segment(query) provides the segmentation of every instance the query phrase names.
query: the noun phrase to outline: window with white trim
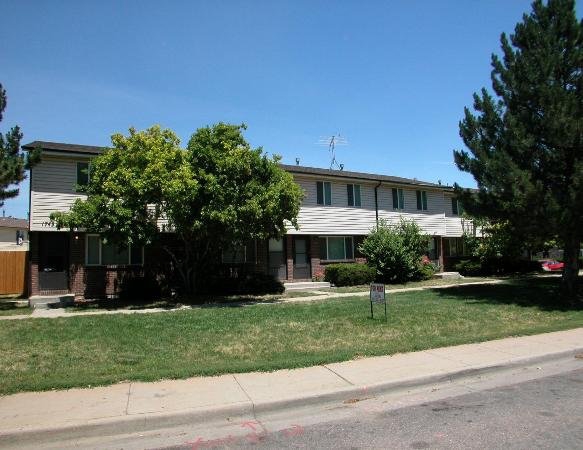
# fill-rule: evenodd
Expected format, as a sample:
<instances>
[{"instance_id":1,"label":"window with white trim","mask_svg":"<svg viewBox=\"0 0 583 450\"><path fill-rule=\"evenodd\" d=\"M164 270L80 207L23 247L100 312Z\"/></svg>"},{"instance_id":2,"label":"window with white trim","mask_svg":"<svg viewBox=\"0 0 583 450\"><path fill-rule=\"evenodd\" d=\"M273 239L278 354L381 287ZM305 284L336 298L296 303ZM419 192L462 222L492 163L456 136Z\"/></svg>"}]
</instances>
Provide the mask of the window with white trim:
<instances>
[{"instance_id":1,"label":"window with white trim","mask_svg":"<svg viewBox=\"0 0 583 450\"><path fill-rule=\"evenodd\" d=\"M397 210L396 209L400 210L404 209L404 194L403 189L399 188L392 188L393 209Z\"/></svg>"},{"instance_id":2,"label":"window with white trim","mask_svg":"<svg viewBox=\"0 0 583 450\"><path fill-rule=\"evenodd\" d=\"M317 205L323 205L327 206L331 205L331 182L323 182L320 181L316 182L317 194Z\"/></svg>"},{"instance_id":3,"label":"window with white trim","mask_svg":"<svg viewBox=\"0 0 583 450\"><path fill-rule=\"evenodd\" d=\"M320 258L322 260L326 260L330 261L339 260L350 260L354 259L354 255L353 236L319 236Z\"/></svg>"},{"instance_id":4,"label":"window with white trim","mask_svg":"<svg viewBox=\"0 0 583 450\"><path fill-rule=\"evenodd\" d=\"M348 206L357 207L361 207L361 186L356 184L347 184L347 190Z\"/></svg>"},{"instance_id":5,"label":"window with white trim","mask_svg":"<svg viewBox=\"0 0 583 450\"><path fill-rule=\"evenodd\" d=\"M76 165L77 170L76 177L76 191L81 192L85 191L89 183L90 177L90 173L91 167L90 162L86 161L84 162L77 162Z\"/></svg>"},{"instance_id":6,"label":"window with white trim","mask_svg":"<svg viewBox=\"0 0 583 450\"><path fill-rule=\"evenodd\" d=\"M130 245L121 248L114 244L106 241L96 234L86 234L85 262L87 266L108 265L143 265L144 253L143 246L136 246Z\"/></svg>"},{"instance_id":7,"label":"window with white trim","mask_svg":"<svg viewBox=\"0 0 583 450\"><path fill-rule=\"evenodd\" d=\"M463 208L459 199L458 199L454 197L451 198L452 208L452 214L455 215L462 215L463 213Z\"/></svg>"},{"instance_id":8,"label":"window with white trim","mask_svg":"<svg viewBox=\"0 0 583 450\"><path fill-rule=\"evenodd\" d=\"M417 209L420 210L426 210L428 209L427 202L427 192L418 190L416 191L417 205Z\"/></svg>"}]
</instances>

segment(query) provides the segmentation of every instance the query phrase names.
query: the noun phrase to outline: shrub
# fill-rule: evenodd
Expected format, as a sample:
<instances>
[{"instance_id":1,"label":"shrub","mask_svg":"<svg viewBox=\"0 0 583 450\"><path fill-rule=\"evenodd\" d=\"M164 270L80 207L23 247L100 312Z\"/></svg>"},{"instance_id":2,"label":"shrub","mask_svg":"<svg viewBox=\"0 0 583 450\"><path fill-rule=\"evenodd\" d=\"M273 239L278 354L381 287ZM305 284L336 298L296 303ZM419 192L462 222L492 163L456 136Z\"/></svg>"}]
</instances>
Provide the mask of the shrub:
<instances>
[{"instance_id":1,"label":"shrub","mask_svg":"<svg viewBox=\"0 0 583 450\"><path fill-rule=\"evenodd\" d=\"M390 225L382 219L378 225L365 239L360 247L360 251L366 256L368 262L375 267L380 281L388 283L399 283L422 278L420 261L427 250L429 240L429 236L422 233L418 225L413 222L402 219L398 225Z\"/></svg>"},{"instance_id":2,"label":"shrub","mask_svg":"<svg viewBox=\"0 0 583 450\"><path fill-rule=\"evenodd\" d=\"M472 260L461 260L454 266L454 270L465 276L474 276L482 274L483 272L482 264L478 261Z\"/></svg>"},{"instance_id":3,"label":"shrub","mask_svg":"<svg viewBox=\"0 0 583 450\"><path fill-rule=\"evenodd\" d=\"M376 276L376 270L366 264L356 263L347 263L345 264L333 264L326 266L325 273L325 280L337 286L350 286L367 284L373 282Z\"/></svg>"},{"instance_id":4,"label":"shrub","mask_svg":"<svg viewBox=\"0 0 583 450\"><path fill-rule=\"evenodd\" d=\"M437 270L435 266L431 263L422 263L420 267L419 274L419 279L423 280L427 280L432 278L436 272Z\"/></svg>"},{"instance_id":5,"label":"shrub","mask_svg":"<svg viewBox=\"0 0 583 450\"><path fill-rule=\"evenodd\" d=\"M120 286L119 299L126 301L148 301L160 297L161 293L161 289L156 279L152 276L138 276L134 277L128 277L121 282Z\"/></svg>"}]
</instances>

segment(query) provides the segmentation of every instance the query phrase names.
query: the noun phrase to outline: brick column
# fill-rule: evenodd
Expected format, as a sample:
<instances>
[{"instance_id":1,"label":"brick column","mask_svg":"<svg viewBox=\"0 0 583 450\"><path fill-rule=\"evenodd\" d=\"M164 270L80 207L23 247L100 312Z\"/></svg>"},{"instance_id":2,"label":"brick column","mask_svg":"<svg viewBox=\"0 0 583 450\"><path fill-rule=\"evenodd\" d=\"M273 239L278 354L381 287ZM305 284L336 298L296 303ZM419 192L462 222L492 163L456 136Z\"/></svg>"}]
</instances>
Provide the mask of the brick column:
<instances>
[{"instance_id":1,"label":"brick column","mask_svg":"<svg viewBox=\"0 0 583 450\"><path fill-rule=\"evenodd\" d=\"M292 239L293 239L292 235L285 235L285 250L287 266L287 281L293 281L293 243Z\"/></svg>"},{"instance_id":2,"label":"brick column","mask_svg":"<svg viewBox=\"0 0 583 450\"><path fill-rule=\"evenodd\" d=\"M69 291L75 295L75 300L83 300L85 296L85 233L71 233L69 248Z\"/></svg>"},{"instance_id":3,"label":"brick column","mask_svg":"<svg viewBox=\"0 0 583 450\"><path fill-rule=\"evenodd\" d=\"M29 232L29 278L28 295L31 296L39 295L39 271L38 273L39 265L39 232Z\"/></svg>"},{"instance_id":4,"label":"brick column","mask_svg":"<svg viewBox=\"0 0 583 450\"><path fill-rule=\"evenodd\" d=\"M440 270L442 273L445 269L444 268L444 252L443 237L440 236L439 239L439 260Z\"/></svg>"},{"instance_id":5,"label":"brick column","mask_svg":"<svg viewBox=\"0 0 583 450\"><path fill-rule=\"evenodd\" d=\"M321 265L319 244L320 242L317 236L312 235L310 238L310 254L311 276L312 280L315 276L322 276L323 278L324 272L324 267Z\"/></svg>"}]
</instances>

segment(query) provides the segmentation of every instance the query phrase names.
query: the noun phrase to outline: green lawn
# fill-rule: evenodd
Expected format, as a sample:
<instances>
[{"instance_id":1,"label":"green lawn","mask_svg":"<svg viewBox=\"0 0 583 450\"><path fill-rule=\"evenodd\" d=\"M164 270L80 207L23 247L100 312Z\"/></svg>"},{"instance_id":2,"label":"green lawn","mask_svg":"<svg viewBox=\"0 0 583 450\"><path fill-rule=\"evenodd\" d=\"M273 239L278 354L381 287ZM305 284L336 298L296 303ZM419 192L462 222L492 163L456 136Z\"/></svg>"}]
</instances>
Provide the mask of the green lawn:
<instances>
[{"instance_id":1,"label":"green lawn","mask_svg":"<svg viewBox=\"0 0 583 450\"><path fill-rule=\"evenodd\" d=\"M32 319L0 322L0 393L107 384L125 380L152 380L224 373L299 367L366 356L390 354L479 341L508 336L537 333L583 326L583 309L574 310L559 307L554 304L559 279L513 280L502 285L462 286L447 289L391 294L388 322L380 315L373 320L369 319L369 304L366 297L353 297L302 304L258 304L250 306L225 305L151 314L79 316L55 319Z\"/></svg>"},{"instance_id":2,"label":"green lawn","mask_svg":"<svg viewBox=\"0 0 583 450\"><path fill-rule=\"evenodd\" d=\"M428 280L414 281L401 284L387 284L386 289L387 291L398 289L436 286L451 285L463 284L487 281L491 281L498 278L478 277L466 277L462 278L445 279L437 278L433 278ZM317 289L322 292L333 293L337 292L340 293L361 292L369 290L369 285L362 285L358 286L349 286Z\"/></svg>"},{"instance_id":3,"label":"green lawn","mask_svg":"<svg viewBox=\"0 0 583 450\"><path fill-rule=\"evenodd\" d=\"M27 315L32 313L32 309L27 306L21 306L15 301L3 299L0 299L0 316L13 315Z\"/></svg>"}]
</instances>

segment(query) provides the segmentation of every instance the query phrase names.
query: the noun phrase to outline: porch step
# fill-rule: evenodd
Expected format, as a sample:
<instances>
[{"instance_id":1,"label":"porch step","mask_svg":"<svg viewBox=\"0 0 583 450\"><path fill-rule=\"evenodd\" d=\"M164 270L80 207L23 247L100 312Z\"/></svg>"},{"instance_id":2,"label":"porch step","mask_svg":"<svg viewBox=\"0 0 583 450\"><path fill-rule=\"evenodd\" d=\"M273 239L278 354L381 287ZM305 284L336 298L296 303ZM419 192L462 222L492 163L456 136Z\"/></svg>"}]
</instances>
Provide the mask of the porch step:
<instances>
[{"instance_id":1,"label":"porch step","mask_svg":"<svg viewBox=\"0 0 583 450\"><path fill-rule=\"evenodd\" d=\"M434 275L434 277L438 278L447 279L456 279L465 278L458 272L439 272Z\"/></svg>"},{"instance_id":2,"label":"porch step","mask_svg":"<svg viewBox=\"0 0 583 450\"><path fill-rule=\"evenodd\" d=\"M65 294L67 295L51 296L33 296L28 299L29 306L34 309L43 309L56 308L71 305L74 303L74 294Z\"/></svg>"},{"instance_id":3,"label":"porch step","mask_svg":"<svg viewBox=\"0 0 583 450\"><path fill-rule=\"evenodd\" d=\"M286 291L303 290L315 290L325 288L330 288L330 282L291 282L287 283L283 283Z\"/></svg>"}]
</instances>

